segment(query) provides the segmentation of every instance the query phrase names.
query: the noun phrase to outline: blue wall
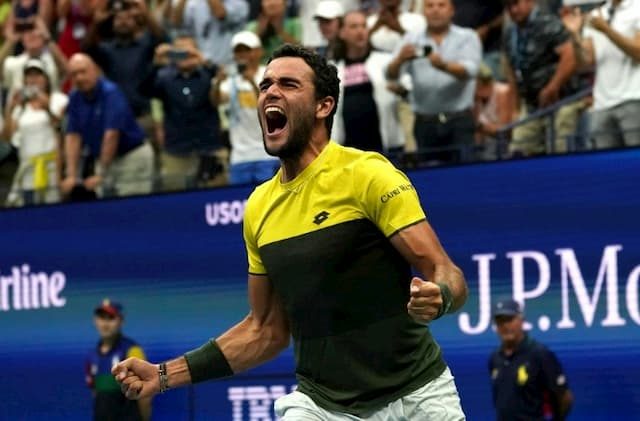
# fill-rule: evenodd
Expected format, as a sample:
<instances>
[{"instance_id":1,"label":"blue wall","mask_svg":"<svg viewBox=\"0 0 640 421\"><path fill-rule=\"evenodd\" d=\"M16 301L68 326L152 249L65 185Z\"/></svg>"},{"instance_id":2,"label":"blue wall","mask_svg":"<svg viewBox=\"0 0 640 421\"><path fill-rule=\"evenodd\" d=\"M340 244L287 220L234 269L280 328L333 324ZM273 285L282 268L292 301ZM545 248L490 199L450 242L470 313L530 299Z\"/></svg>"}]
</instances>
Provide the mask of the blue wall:
<instances>
[{"instance_id":1,"label":"blue wall","mask_svg":"<svg viewBox=\"0 0 640 421\"><path fill-rule=\"evenodd\" d=\"M450 255L464 270L472 293L462 312L435 322L432 328L457 379L464 409L472 421L493 418L487 358L498 342L488 318L488 302L513 293L524 301L532 335L549 345L561 359L577 401L571 419L631 419L640 413L640 393L636 378L640 372L640 323L638 287L640 268L640 150L435 169L409 174L417 188L429 218ZM126 311L125 332L141 343L152 361L163 360L181 353L224 331L246 314L246 263L240 223L243 202L251 191L245 187L93 203L14 210L0 212L0 419L88 419L92 400L83 380L83 360L97 339L92 323L92 309L105 295L122 301ZM230 381L210 383L171 392L154 399L154 419L180 420L189 419L243 420L271 407L271 398L289 391L294 382L291 351L287 351L270 363ZM49 308L42 308L42 297L13 297L13 287L7 287L13 272L42 274L47 281Z\"/></svg>"}]
</instances>

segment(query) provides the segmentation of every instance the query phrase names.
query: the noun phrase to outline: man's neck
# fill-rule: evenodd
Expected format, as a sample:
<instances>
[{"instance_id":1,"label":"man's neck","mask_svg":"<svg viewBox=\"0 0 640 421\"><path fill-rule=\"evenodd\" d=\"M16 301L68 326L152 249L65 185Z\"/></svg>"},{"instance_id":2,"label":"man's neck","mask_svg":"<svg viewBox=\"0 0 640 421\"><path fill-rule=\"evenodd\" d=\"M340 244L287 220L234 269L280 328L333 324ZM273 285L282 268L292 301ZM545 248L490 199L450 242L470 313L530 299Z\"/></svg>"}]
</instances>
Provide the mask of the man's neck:
<instances>
[{"instance_id":1,"label":"man's neck","mask_svg":"<svg viewBox=\"0 0 640 421\"><path fill-rule=\"evenodd\" d=\"M451 24L448 24L441 27L434 27L428 26L427 31L428 34L432 37L437 39L441 39L445 36L446 36L450 29Z\"/></svg>"},{"instance_id":2,"label":"man's neck","mask_svg":"<svg viewBox=\"0 0 640 421\"><path fill-rule=\"evenodd\" d=\"M286 183L292 181L306 169L322 152L329 142L328 138L325 136L322 138L312 139L302 153L301 157L289 159L281 159L282 175L281 182Z\"/></svg>"},{"instance_id":3,"label":"man's neck","mask_svg":"<svg viewBox=\"0 0 640 421\"><path fill-rule=\"evenodd\" d=\"M104 353L105 353L111 350L114 346L120 336L119 334L115 335L116 336L106 338L102 338L100 342L100 351Z\"/></svg>"},{"instance_id":4,"label":"man's neck","mask_svg":"<svg viewBox=\"0 0 640 421\"><path fill-rule=\"evenodd\" d=\"M349 60L353 60L353 61L362 59L363 58L368 54L369 50L367 46L363 47L359 47L352 46L348 47L347 46L346 56Z\"/></svg>"},{"instance_id":5,"label":"man's neck","mask_svg":"<svg viewBox=\"0 0 640 421\"><path fill-rule=\"evenodd\" d=\"M505 355L509 356L513 355L520 345L524 339L525 337L524 333L523 333L513 342L507 343L503 343L502 346L502 350Z\"/></svg>"},{"instance_id":6,"label":"man's neck","mask_svg":"<svg viewBox=\"0 0 640 421\"><path fill-rule=\"evenodd\" d=\"M116 43L123 44L128 44L134 41L134 39L135 39L133 34L117 34L116 33L115 38Z\"/></svg>"}]
</instances>

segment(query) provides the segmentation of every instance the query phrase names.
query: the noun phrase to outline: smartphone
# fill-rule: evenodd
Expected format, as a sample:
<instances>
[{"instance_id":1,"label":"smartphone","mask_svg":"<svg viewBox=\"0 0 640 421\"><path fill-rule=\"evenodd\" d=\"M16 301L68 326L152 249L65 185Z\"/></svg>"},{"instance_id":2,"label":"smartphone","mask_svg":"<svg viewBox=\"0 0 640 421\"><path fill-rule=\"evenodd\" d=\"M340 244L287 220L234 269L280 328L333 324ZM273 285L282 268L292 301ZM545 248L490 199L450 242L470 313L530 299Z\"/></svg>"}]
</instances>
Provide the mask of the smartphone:
<instances>
[{"instance_id":1,"label":"smartphone","mask_svg":"<svg viewBox=\"0 0 640 421\"><path fill-rule=\"evenodd\" d=\"M167 52L167 56L169 60L173 63L176 63L184 60L188 58L189 54L187 53L189 52L183 49L173 48Z\"/></svg>"},{"instance_id":2,"label":"smartphone","mask_svg":"<svg viewBox=\"0 0 640 421\"><path fill-rule=\"evenodd\" d=\"M27 85L22 88L21 93L22 98L26 101L30 100L36 97L39 93L39 89L35 86Z\"/></svg>"},{"instance_id":3,"label":"smartphone","mask_svg":"<svg viewBox=\"0 0 640 421\"><path fill-rule=\"evenodd\" d=\"M427 57L432 53L433 49L432 45L427 45L422 47L418 46L416 48L416 54L415 58L418 58Z\"/></svg>"}]
</instances>

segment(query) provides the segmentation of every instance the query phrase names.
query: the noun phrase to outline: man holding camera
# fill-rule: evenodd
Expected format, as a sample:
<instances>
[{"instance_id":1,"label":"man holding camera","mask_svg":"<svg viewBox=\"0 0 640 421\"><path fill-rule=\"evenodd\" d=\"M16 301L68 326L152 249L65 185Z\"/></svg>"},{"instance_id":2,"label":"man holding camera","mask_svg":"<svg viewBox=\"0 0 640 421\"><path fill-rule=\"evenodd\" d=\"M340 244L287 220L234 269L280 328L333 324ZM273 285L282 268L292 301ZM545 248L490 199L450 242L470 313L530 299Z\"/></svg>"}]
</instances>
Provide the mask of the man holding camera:
<instances>
[{"instance_id":1,"label":"man holding camera","mask_svg":"<svg viewBox=\"0 0 640 421\"><path fill-rule=\"evenodd\" d=\"M471 155L475 128L472 110L475 88L475 78L482 59L482 47L478 36L473 30L456 26L451 22L455 12L452 0L425 0L424 9L428 25L426 31L406 33L401 46L396 50L395 57L387 69L387 76L395 80L403 72L410 74L413 80L412 105L416 117L414 132L420 153L427 153L428 158L446 162L468 160Z\"/></svg>"},{"instance_id":2,"label":"man holding camera","mask_svg":"<svg viewBox=\"0 0 640 421\"><path fill-rule=\"evenodd\" d=\"M216 105L211 101L210 94L212 87L211 81L217 69L207 61L197 46L195 39L185 33L177 35L172 44L161 44L156 49L152 69L142 84L142 91L148 96L157 98L163 103L165 140L161 146L161 176L162 188L166 191L177 190L196 186L196 174L201 163L218 162L218 158L212 158L220 152L219 121Z\"/></svg>"}]
</instances>

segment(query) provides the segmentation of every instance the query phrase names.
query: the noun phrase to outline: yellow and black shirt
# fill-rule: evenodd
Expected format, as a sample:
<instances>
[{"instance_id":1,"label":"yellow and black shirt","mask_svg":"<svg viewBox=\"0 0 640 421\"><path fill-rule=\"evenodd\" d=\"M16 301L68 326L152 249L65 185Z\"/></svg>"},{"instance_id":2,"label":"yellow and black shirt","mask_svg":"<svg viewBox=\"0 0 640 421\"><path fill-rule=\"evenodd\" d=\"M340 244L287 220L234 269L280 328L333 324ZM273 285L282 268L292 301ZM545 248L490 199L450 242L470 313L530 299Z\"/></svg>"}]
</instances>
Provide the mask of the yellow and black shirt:
<instances>
[{"instance_id":1,"label":"yellow and black shirt","mask_svg":"<svg viewBox=\"0 0 640 421\"><path fill-rule=\"evenodd\" d=\"M446 367L439 348L426 327L414 321L407 313L411 268L387 239L404 228L426 220L417 194L407 177L379 154L345 147L330 142L316 159L290 183L280 183L280 173L254 191L248 201L245 212L244 235L247 247L250 273L268 276L285 307L294 341L298 390L308 395L322 408L360 415L364 415L422 386L441 374Z\"/></svg>"}]
</instances>

